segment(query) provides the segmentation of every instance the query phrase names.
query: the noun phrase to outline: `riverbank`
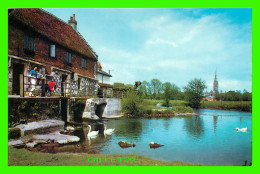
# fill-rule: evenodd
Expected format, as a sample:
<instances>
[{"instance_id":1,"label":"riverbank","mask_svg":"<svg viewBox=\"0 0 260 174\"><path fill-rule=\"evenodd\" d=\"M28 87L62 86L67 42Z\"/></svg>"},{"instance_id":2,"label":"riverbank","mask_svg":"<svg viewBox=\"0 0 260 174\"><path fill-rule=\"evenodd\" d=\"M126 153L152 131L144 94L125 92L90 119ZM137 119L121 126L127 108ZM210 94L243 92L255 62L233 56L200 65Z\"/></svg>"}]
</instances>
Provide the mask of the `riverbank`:
<instances>
[{"instance_id":1,"label":"riverbank","mask_svg":"<svg viewBox=\"0 0 260 174\"><path fill-rule=\"evenodd\" d=\"M252 101L202 101L201 104L201 109L209 109L228 110L234 110L239 111L252 112ZM170 100L169 104L173 109L175 112L184 113L191 113L191 108L187 106L187 102L183 100ZM149 108L155 109L156 107L157 109L159 108L155 106L159 103L162 103L163 105L164 101L162 100L150 100L146 99L145 101L145 105Z\"/></svg>"},{"instance_id":2,"label":"riverbank","mask_svg":"<svg viewBox=\"0 0 260 174\"><path fill-rule=\"evenodd\" d=\"M166 108L168 107L163 106L163 100L151 100L145 99L143 103L142 104L142 109L140 109L138 116L140 118L165 118L179 116L187 116L196 115L196 113L194 113L192 108L184 104L184 101L176 100L174 100L170 101L170 107ZM132 117L131 114L125 113L124 116L127 117Z\"/></svg>"},{"instance_id":3,"label":"riverbank","mask_svg":"<svg viewBox=\"0 0 260 174\"><path fill-rule=\"evenodd\" d=\"M83 153L75 154L69 153L57 154L53 154L36 152L32 152L25 149L18 149L10 147L8 149L8 162L9 166L201 166L201 164L195 164L187 163L179 161L170 162L157 160L142 156L133 154L124 155L112 154L114 155L94 154L87 154Z\"/></svg>"},{"instance_id":4,"label":"riverbank","mask_svg":"<svg viewBox=\"0 0 260 174\"><path fill-rule=\"evenodd\" d=\"M252 112L252 101L202 101L201 104L201 109L210 109L227 110L232 110L248 112Z\"/></svg>"}]
</instances>

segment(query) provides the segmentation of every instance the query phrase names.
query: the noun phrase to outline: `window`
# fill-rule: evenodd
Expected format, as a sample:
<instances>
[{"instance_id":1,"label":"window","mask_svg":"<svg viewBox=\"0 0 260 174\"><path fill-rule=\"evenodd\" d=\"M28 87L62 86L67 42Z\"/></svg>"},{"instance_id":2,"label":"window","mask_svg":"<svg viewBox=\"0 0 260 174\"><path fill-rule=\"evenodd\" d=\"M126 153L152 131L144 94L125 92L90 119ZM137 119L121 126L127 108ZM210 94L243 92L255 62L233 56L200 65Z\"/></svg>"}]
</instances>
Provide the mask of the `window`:
<instances>
[{"instance_id":1,"label":"window","mask_svg":"<svg viewBox=\"0 0 260 174\"><path fill-rule=\"evenodd\" d=\"M85 68L86 68L86 64L87 62L86 58L82 58L82 67Z\"/></svg>"},{"instance_id":2,"label":"window","mask_svg":"<svg viewBox=\"0 0 260 174\"><path fill-rule=\"evenodd\" d=\"M56 49L55 45L50 45L50 57L56 58L54 57L56 57Z\"/></svg>"},{"instance_id":3,"label":"window","mask_svg":"<svg viewBox=\"0 0 260 174\"><path fill-rule=\"evenodd\" d=\"M66 56L66 60L67 64L71 64L71 53L69 52L67 52Z\"/></svg>"},{"instance_id":4,"label":"window","mask_svg":"<svg viewBox=\"0 0 260 174\"><path fill-rule=\"evenodd\" d=\"M31 36L27 34L25 34L24 37L24 49L31 51L34 51L34 38Z\"/></svg>"}]
</instances>

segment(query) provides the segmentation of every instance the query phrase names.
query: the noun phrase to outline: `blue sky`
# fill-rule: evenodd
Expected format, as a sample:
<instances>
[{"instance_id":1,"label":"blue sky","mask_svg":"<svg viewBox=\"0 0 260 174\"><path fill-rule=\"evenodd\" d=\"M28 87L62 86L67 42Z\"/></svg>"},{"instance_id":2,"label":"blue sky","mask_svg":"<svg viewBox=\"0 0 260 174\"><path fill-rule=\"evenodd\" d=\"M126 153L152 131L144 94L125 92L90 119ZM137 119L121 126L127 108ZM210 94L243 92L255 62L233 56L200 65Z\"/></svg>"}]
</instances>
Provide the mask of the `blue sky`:
<instances>
[{"instance_id":1,"label":"blue sky","mask_svg":"<svg viewBox=\"0 0 260 174\"><path fill-rule=\"evenodd\" d=\"M242 90L252 91L252 9L44 9L66 22L75 12L78 25L78 30L89 43L97 54L104 70L106 71L111 70L112 77L110 81L132 84L136 81L149 81L154 78L158 78L163 82L171 82L182 88L191 80L195 78L200 78L205 81L208 87L209 92L212 88L216 68L219 82L219 89L223 91L236 90Z\"/></svg>"}]
</instances>

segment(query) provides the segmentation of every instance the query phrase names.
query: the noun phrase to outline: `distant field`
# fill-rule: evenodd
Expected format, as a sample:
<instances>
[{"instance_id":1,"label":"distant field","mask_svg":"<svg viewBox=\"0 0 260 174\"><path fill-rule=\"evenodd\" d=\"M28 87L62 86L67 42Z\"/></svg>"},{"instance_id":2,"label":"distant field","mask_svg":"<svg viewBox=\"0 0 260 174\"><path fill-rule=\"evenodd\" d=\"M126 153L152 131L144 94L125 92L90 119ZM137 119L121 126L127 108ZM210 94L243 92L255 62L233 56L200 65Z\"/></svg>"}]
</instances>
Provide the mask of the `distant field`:
<instances>
[{"instance_id":1,"label":"distant field","mask_svg":"<svg viewBox=\"0 0 260 174\"><path fill-rule=\"evenodd\" d=\"M228 110L236 110L243 111L252 112L252 101L204 101L202 102L201 103L201 108L219 109Z\"/></svg>"},{"instance_id":2,"label":"distant field","mask_svg":"<svg viewBox=\"0 0 260 174\"><path fill-rule=\"evenodd\" d=\"M187 102L183 100L170 100L170 106L182 106L186 105ZM155 106L156 106L156 104L160 103L164 103L164 100L155 100L145 99L145 101L148 105Z\"/></svg>"},{"instance_id":3,"label":"distant field","mask_svg":"<svg viewBox=\"0 0 260 174\"><path fill-rule=\"evenodd\" d=\"M193 113L193 111L191 107L187 106L185 101L179 100L171 100L170 103L170 107L171 105L172 109L168 109L165 111L162 112L166 112L170 113L172 112L183 113ZM159 103L164 103L164 101L162 100L152 100L146 99L145 101L144 99L143 106L144 104L144 109L145 111L150 110L156 109L160 109L162 108L155 106ZM153 112L155 111L150 111ZM160 111L159 113L161 113Z\"/></svg>"},{"instance_id":4,"label":"distant field","mask_svg":"<svg viewBox=\"0 0 260 174\"><path fill-rule=\"evenodd\" d=\"M215 109L230 110L234 110L243 111L252 112L252 101L202 101L201 104L201 108ZM144 102L145 105L147 105L147 108L152 109L156 108L156 104L160 103L164 103L164 101L162 100L152 100L146 99ZM174 107L177 106L186 106L187 102L183 100L170 100L170 106Z\"/></svg>"}]
</instances>

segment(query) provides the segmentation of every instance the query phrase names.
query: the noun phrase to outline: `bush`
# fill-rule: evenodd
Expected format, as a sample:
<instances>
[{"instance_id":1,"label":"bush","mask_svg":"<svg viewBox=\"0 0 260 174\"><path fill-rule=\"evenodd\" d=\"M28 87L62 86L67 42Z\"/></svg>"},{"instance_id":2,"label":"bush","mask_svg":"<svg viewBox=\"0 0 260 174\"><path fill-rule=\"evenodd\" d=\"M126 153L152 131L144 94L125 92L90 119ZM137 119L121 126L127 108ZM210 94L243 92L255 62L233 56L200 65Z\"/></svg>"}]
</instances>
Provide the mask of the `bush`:
<instances>
[{"instance_id":1,"label":"bush","mask_svg":"<svg viewBox=\"0 0 260 174\"><path fill-rule=\"evenodd\" d=\"M143 108L143 99L138 93L138 91L134 90L130 90L126 92L126 94L122 100L122 111L127 113L128 114L133 117L140 116L142 113L144 109Z\"/></svg>"}]
</instances>

